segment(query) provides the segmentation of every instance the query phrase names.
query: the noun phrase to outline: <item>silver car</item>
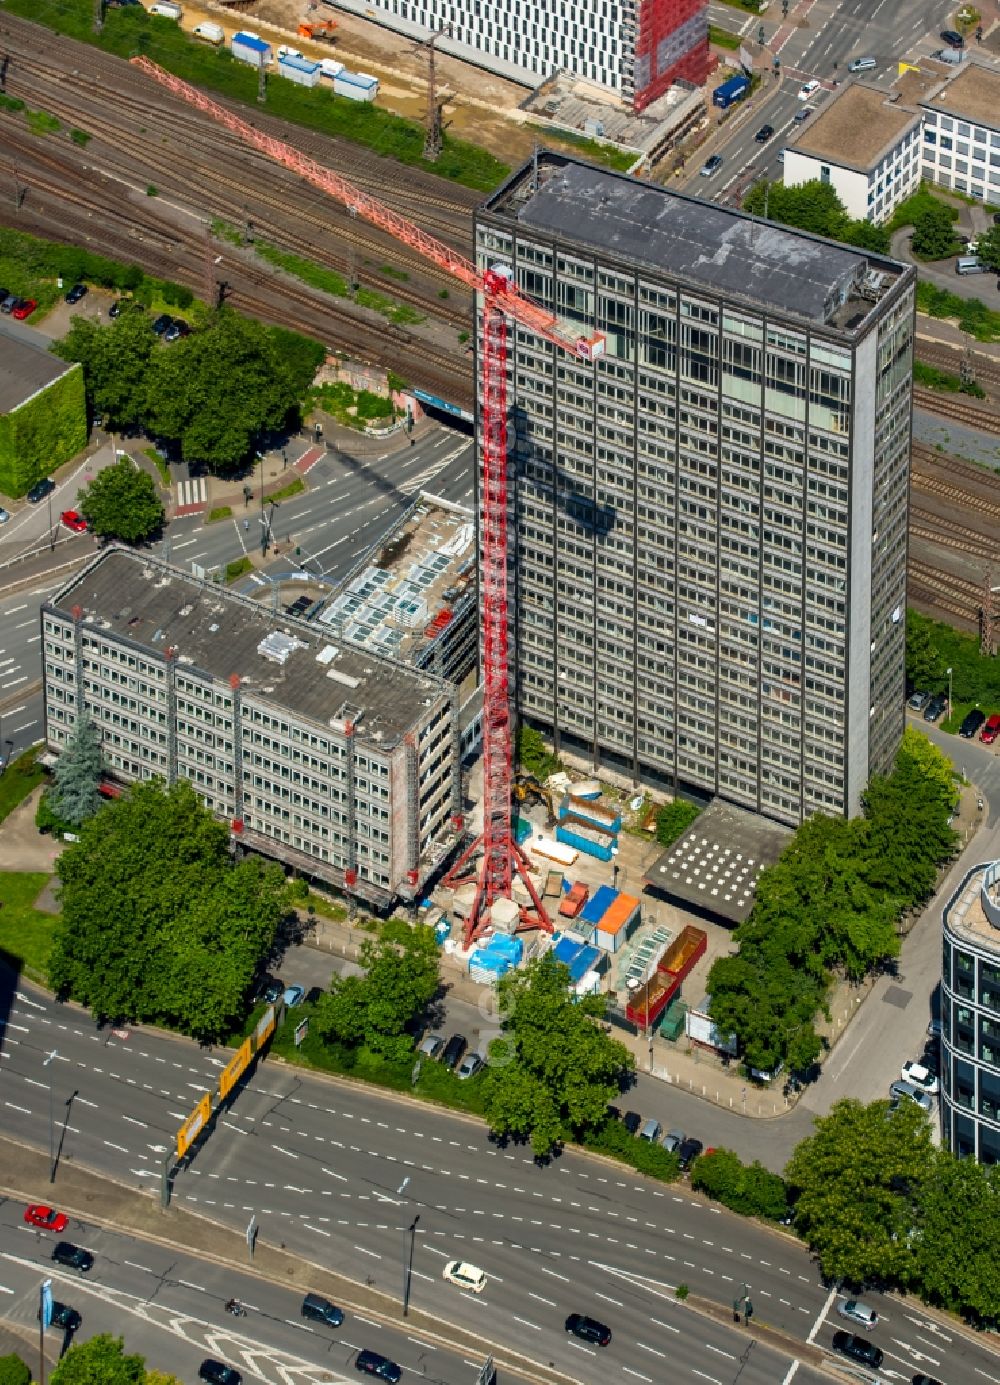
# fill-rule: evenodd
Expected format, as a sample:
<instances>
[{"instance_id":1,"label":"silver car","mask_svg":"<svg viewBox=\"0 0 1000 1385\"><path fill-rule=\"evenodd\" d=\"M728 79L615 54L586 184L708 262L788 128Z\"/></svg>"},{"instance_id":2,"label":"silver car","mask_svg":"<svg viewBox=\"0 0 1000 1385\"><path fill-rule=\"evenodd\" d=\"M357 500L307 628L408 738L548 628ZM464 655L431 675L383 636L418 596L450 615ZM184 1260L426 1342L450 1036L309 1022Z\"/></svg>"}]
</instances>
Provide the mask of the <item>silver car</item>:
<instances>
[{"instance_id":1,"label":"silver car","mask_svg":"<svg viewBox=\"0 0 1000 1385\"><path fill-rule=\"evenodd\" d=\"M434 1034L430 1034L423 1039L418 1048L419 1053L432 1059L436 1059L444 1048L444 1038L440 1035Z\"/></svg>"},{"instance_id":2,"label":"silver car","mask_svg":"<svg viewBox=\"0 0 1000 1385\"><path fill-rule=\"evenodd\" d=\"M928 1114L933 1111L933 1102L930 1096L916 1087L913 1083L903 1080L897 1080L892 1083L889 1089L890 1095L897 1103L905 1098L912 1100L922 1108Z\"/></svg>"},{"instance_id":3,"label":"silver car","mask_svg":"<svg viewBox=\"0 0 1000 1385\"><path fill-rule=\"evenodd\" d=\"M684 1132L678 1129L669 1131L662 1141L662 1147L669 1152L677 1152L684 1141L686 1137Z\"/></svg>"},{"instance_id":4,"label":"silver car","mask_svg":"<svg viewBox=\"0 0 1000 1385\"><path fill-rule=\"evenodd\" d=\"M860 1300L854 1299L849 1299L838 1302L837 1311L839 1315L866 1328L872 1328L878 1323L878 1314L871 1306Z\"/></svg>"},{"instance_id":5,"label":"silver car","mask_svg":"<svg viewBox=\"0 0 1000 1385\"><path fill-rule=\"evenodd\" d=\"M0 505L0 524L4 524L8 522L10 518L9 512Z\"/></svg>"}]
</instances>

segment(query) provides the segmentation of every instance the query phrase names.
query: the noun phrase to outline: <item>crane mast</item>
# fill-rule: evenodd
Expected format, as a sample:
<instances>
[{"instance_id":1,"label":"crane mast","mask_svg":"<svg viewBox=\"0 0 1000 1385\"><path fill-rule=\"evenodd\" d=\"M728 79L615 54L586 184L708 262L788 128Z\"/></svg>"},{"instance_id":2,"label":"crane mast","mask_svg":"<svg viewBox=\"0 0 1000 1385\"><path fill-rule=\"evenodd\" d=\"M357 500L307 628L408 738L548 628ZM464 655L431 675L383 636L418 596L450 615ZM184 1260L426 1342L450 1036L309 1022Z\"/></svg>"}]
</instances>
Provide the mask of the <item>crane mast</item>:
<instances>
[{"instance_id":1,"label":"crane mast","mask_svg":"<svg viewBox=\"0 0 1000 1385\"><path fill-rule=\"evenodd\" d=\"M169 91L199 109L247 144L305 179L358 216L397 239L473 290L482 300L479 395L481 467L480 488L482 568L480 609L483 670L483 713L484 817L482 834L466 847L445 879L453 886L475 879L477 886L473 907L464 927L466 947L488 926L488 911L497 898L510 898L515 872L521 876L533 905L521 911L522 926L552 927L528 872L528 860L515 841L511 823L511 741L507 553L507 317L569 354L589 361L604 353L604 338L600 333L576 334L562 326L554 315L519 291L508 268L498 265L484 270L343 177L265 132L142 55L130 60ZM474 862L481 851L478 872Z\"/></svg>"}]
</instances>

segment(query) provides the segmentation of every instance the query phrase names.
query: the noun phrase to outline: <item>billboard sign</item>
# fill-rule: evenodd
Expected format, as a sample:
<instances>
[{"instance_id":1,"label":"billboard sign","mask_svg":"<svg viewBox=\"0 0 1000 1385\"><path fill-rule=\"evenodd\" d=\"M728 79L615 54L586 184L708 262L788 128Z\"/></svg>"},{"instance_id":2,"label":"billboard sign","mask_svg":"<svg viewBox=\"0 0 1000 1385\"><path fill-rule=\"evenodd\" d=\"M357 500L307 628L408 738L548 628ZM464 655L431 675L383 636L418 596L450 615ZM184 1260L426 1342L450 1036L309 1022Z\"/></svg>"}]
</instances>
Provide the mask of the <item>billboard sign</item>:
<instances>
[{"instance_id":1,"label":"billboard sign","mask_svg":"<svg viewBox=\"0 0 1000 1385\"><path fill-rule=\"evenodd\" d=\"M254 1034L254 1044L255 1052L260 1050L261 1046L274 1031L276 1019L274 1005L269 1005L257 1025Z\"/></svg>"},{"instance_id":2,"label":"billboard sign","mask_svg":"<svg viewBox=\"0 0 1000 1385\"><path fill-rule=\"evenodd\" d=\"M211 1114L211 1093L206 1093L198 1103L194 1110L177 1133L176 1140L177 1157L181 1158L195 1141L209 1119Z\"/></svg>"},{"instance_id":3,"label":"billboard sign","mask_svg":"<svg viewBox=\"0 0 1000 1385\"><path fill-rule=\"evenodd\" d=\"M222 1071L219 1078L219 1088L220 1096L225 1099L249 1065L251 1060L251 1042L248 1037L243 1043L231 1060Z\"/></svg>"}]
</instances>

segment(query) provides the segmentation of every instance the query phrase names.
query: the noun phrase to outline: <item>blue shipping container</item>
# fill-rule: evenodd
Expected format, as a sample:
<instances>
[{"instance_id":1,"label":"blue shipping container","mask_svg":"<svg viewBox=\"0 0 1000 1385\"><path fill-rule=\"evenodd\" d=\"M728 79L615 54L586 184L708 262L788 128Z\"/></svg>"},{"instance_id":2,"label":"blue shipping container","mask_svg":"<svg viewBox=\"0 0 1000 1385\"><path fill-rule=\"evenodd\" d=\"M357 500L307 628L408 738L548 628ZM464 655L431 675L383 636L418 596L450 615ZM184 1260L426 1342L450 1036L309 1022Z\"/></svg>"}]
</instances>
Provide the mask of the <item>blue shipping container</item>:
<instances>
[{"instance_id":1,"label":"blue shipping container","mask_svg":"<svg viewBox=\"0 0 1000 1385\"><path fill-rule=\"evenodd\" d=\"M589 855L606 862L611 860L615 844L610 841L606 844L601 844L596 841L581 836L561 824L557 827L556 834L557 841L574 848Z\"/></svg>"},{"instance_id":2,"label":"blue shipping container","mask_svg":"<svg viewBox=\"0 0 1000 1385\"><path fill-rule=\"evenodd\" d=\"M607 885L602 885L592 894L581 911L579 919L588 923L597 924L618 897L618 891Z\"/></svg>"},{"instance_id":3,"label":"blue shipping container","mask_svg":"<svg viewBox=\"0 0 1000 1385\"><path fill-rule=\"evenodd\" d=\"M262 60L266 66L270 60L271 47L268 43L256 36L242 32L237 32L233 37L231 43L231 51L234 58L258 66Z\"/></svg>"},{"instance_id":4,"label":"blue shipping container","mask_svg":"<svg viewBox=\"0 0 1000 1385\"><path fill-rule=\"evenodd\" d=\"M742 99L750 90L750 79L745 76L738 75L731 78L713 91L712 101L716 107L727 108L736 101Z\"/></svg>"},{"instance_id":5,"label":"blue shipping container","mask_svg":"<svg viewBox=\"0 0 1000 1385\"><path fill-rule=\"evenodd\" d=\"M280 75L301 85L310 86L318 85L322 76L319 62L288 56L281 56L278 62L278 71Z\"/></svg>"}]
</instances>

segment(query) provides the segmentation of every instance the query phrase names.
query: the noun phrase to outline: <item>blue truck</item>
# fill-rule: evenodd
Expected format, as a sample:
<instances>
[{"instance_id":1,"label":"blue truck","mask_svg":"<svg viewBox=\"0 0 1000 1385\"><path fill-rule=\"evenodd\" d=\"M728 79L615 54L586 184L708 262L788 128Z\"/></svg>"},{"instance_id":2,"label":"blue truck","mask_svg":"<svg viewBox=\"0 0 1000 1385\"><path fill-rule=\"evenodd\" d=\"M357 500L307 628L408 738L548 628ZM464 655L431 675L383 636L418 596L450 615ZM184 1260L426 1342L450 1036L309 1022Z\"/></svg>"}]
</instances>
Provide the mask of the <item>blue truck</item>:
<instances>
[{"instance_id":1,"label":"blue truck","mask_svg":"<svg viewBox=\"0 0 1000 1385\"><path fill-rule=\"evenodd\" d=\"M713 105L725 109L748 94L751 84L750 79L744 75L735 75L713 91L712 98Z\"/></svg>"}]
</instances>

